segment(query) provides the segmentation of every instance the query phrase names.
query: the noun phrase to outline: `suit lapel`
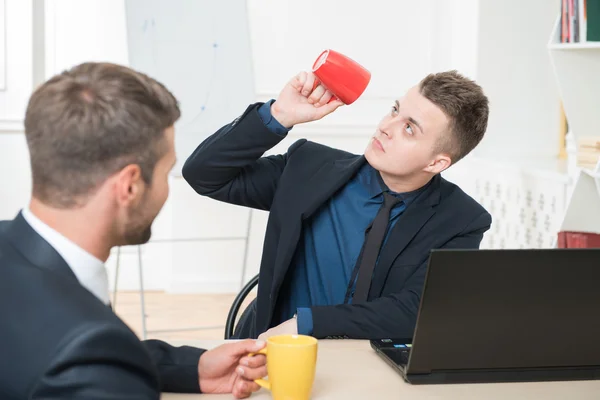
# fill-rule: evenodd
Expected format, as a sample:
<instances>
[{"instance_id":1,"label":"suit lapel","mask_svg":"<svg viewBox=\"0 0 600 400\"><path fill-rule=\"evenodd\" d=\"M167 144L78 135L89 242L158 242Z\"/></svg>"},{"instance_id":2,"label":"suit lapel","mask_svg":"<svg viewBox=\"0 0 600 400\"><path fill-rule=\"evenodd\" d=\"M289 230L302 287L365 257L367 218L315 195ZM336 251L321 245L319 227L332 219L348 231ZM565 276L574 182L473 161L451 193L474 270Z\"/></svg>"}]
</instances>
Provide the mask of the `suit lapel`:
<instances>
[{"instance_id":1,"label":"suit lapel","mask_svg":"<svg viewBox=\"0 0 600 400\"><path fill-rule=\"evenodd\" d=\"M65 278L78 281L74 273L57 251L32 228L23 217L20 212L15 219L8 224L2 233L11 244L32 264L38 267L50 270L61 275Z\"/></svg>"},{"instance_id":2,"label":"suit lapel","mask_svg":"<svg viewBox=\"0 0 600 400\"><path fill-rule=\"evenodd\" d=\"M345 185L366 161L364 156L358 156L354 156L325 163L312 175L304 189L305 196L298 194L296 199L292 199L292 201L297 201L297 210L301 210L290 217L290 224L286 230L282 232L281 243L285 242L284 248L286 249L281 259L281 263L277 263L274 273L273 285L271 290L273 294L277 293L285 275L287 272L298 244L302 230L302 225L303 221L313 216L315 212L339 190Z\"/></svg>"},{"instance_id":3,"label":"suit lapel","mask_svg":"<svg viewBox=\"0 0 600 400\"><path fill-rule=\"evenodd\" d=\"M314 174L308 183L307 187L309 190L307 199L303 206L302 219L308 219L328 200L352 178L366 161L363 156L353 156L353 157L334 161L325 165Z\"/></svg>"},{"instance_id":4,"label":"suit lapel","mask_svg":"<svg viewBox=\"0 0 600 400\"><path fill-rule=\"evenodd\" d=\"M389 270L395 260L407 246L414 237L435 213L435 208L440 200L440 189L441 177L438 175L433 178L430 186L408 207L398 221L394 226L386 243L382 249L379 261L375 270L370 290L370 294L378 294L383 286Z\"/></svg>"}]
</instances>

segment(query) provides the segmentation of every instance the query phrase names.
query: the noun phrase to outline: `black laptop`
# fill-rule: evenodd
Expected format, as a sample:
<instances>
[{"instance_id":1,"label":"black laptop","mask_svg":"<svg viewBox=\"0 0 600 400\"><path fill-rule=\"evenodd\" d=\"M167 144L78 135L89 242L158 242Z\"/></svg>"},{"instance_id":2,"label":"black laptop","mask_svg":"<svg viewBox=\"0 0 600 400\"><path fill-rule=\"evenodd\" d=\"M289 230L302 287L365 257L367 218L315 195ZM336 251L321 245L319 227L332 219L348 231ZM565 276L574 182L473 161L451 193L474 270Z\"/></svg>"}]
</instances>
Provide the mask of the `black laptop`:
<instances>
[{"instance_id":1,"label":"black laptop","mask_svg":"<svg viewBox=\"0 0 600 400\"><path fill-rule=\"evenodd\" d=\"M409 382L414 384L578 380L600 379L600 249L547 249L543 250L434 250L431 254L413 339L394 338L371 341L372 347Z\"/></svg>"}]
</instances>

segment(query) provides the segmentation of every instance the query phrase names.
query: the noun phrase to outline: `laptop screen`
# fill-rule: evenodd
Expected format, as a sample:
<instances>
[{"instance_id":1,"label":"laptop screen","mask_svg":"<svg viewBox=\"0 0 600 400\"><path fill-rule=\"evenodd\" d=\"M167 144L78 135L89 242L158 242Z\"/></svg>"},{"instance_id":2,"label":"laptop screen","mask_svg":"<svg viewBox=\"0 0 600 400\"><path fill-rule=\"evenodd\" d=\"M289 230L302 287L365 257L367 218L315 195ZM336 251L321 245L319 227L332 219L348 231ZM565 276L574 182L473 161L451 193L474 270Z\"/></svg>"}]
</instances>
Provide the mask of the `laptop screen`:
<instances>
[{"instance_id":1,"label":"laptop screen","mask_svg":"<svg viewBox=\"0 0 600 400\"><path fill-rule=\"evenodd\" d=\"M413 342L409 372L426 374L434 371L474 369L547 368L600 365L600 319L598 315L600 308L600 249L538 249L532 250L434 250L431 255Z\"/></svg>"}]
</instances>

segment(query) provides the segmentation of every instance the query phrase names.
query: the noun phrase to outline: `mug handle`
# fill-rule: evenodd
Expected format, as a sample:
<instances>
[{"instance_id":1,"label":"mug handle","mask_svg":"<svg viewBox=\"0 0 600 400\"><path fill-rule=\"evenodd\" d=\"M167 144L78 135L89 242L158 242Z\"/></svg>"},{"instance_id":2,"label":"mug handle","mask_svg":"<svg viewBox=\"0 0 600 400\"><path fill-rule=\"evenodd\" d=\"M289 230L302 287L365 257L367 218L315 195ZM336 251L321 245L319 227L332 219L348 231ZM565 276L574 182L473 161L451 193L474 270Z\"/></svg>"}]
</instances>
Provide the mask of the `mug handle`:
<instances>
[{"instance_id":1,"label":"mug handle","mask_svg":"<svg viewBox=\"0 0 600 400\"><path fill-rule=\"evenodd\" d=\"M271 391L271 385L269 381L264 379L257 379L253 382L255 382L260 386L270 391ZM266 356L267 354L267 348L264 348L257 352L251 353L247 356L251 357L258 354L262 354Z\"/></svg>"}]
</instances>

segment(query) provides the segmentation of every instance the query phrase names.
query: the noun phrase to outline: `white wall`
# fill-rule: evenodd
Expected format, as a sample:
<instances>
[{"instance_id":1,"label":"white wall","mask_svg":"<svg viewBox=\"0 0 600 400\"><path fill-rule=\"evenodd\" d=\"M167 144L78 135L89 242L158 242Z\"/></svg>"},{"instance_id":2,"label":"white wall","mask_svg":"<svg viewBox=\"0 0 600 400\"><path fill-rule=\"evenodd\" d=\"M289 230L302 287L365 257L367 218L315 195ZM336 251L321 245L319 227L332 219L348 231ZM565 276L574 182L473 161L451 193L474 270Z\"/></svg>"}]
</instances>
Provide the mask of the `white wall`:
<instances>
[{"instance_id":1,"label":"white wall","mask_svg":"<svg viewBox=\"0 0 600 400\"><path fill-rule=\"evenodd\" d=\"M432 54L433 70L438 71L444 71L455 69L467 76L473 78L477 77L477 53L479 21L479 0L433 0L433 27Z\"/></svg>"},{"instance_id":2,"label":"white wall","mask_svg":"<svg viewBox=\"0 0 600 400\"><path fill-rule=\"evenodd\" d=\"M558 154L559 96L554 78L546 45L559 10L559 5L556 1L540 0L508 0L498 1L476 0L436 0L435 13L434 67L438 70L456 69L474 79L482 86L490 101L491 112L486 136L474 153L481 158L490 158L526 164L532 157L546 163Z\"/></svg>"},{"instance_id":3,"label":"white wall","mask_svg":"<svg viewBox=\"0 0 600 400\"><path fill-rule=\"evenodd\" d=\"M4 0L0 0L0 22L1 26L0 33L0 90L6 90L6 41L5 17L5 4Z\"/></svg>"},{"instance_id":4,"label":"white wall","mask_svg":"<svg viewBox=\"0 0 600 400\"><path fill-rule=\"evenodd\" d=\"M103 61L121 64L128 64L125 17L123 0L45 0L45 40L46 44L45 65L46 78L85 61Z\"/></svg>"},{"instance_id":5,"label":"white wall","mask_svg":"<svg viewBox=\"0 0 600 400\"><path fill-rule=\"evenodd\" d=\"M33 44L32 39L33 32L32 23L32 7L30 1L22 1L6 0L4 21L0 21L0 29L4 30L6 43L4 60L5 66L6 82L0 90L0 132L13 132L22 129L21 121L23 116L27 99L32 88L32 48Z\"/></svg>"},{"instance_id":6,"label":"white wall","mask_svg":"<svg viewBox=\"0 0 600 400\"><path fill-rule=\"evenodd\" d=\"M548 35L544 22L532 22L533 34L525 33L528 23L507 23L506 18L521 18L502 8L502 4L522 11L525 4L472 0L372 0L367 3L361 0L333 1L247 0L258 101L274 98L287 80L300 70L307 70L323 49L332 48L345 53L370 69L373 75L371 84L361 99L319 122L298 126L273 152L284 152L293 141L303 137L358 153L362 152L379 119L388 111L393 101L429 72L455 68L471 77L478 78L490 96L494 115L483 152L502 153L516 147L547 153L556 142L549 127L553 120L545 125L528 121L526 116L550 113L553 93L543 74L535 79L546 102L536 103L532 96L539 91L523 85L534 71L550 68L538 51L528 62L524 76L517 73L526 53L520 46L522 41L527 48ZM32 54L43 60L43 75L47 77L82 61L100 60L127 64L123 0L45 0L43 53L32 50L32 0L7 0L7 90L0 92L0 169L11 172L0 175L0 218L12 217L28 197L30 188L27 152L20 122L34 81ZM146 288L176 291L238 291L241 282L258 272L267 214L222 204L196 195L181 178L172 178L170 199L156 221L152 242L142 248ZM136 289L138 284L136 248L124 248L119 288ZM464 160L461 167L449 175L455 180L469 185L469 160ZM526 87L520 97L505 88L515 86ZM248 269L244 278L240 276L247 251ZM107 262L112 277L116 261L114 256ZM512 80L504 78L507 65L511 67ZM514 127L512 117L528 126ZM505 45L497 52L496 39ZM539 106L530 111L526 106L532 103ZM495 15L501 16L503 21L492 20ZM551 13L546 9L542 21ZM507 31L511 32L509 38L503 38ZM249 231L249 247L245 242ZM534 2L541 7L541 0Z\"/></svg>"},{"instance_id":7,"label":"white wall","mask_svg":"<svg viewBox=\"0 0 600 400\"><path fill-rule=\"evenodd\" d=\"M286 82L299 71L310 69L317 56L325 49L332 48L351 57L371 71L372 80L363 97L354 104L330 116L324 121L311 124L311 130L323 125L328 126L333 125L355 130L373 126L391 105L391 101L420 80L426 72L431 71L431 63L432 1L380 0L370 1L366 7L363 0L331 1L306 0L300 3L292 0L248 0L248 4L254 60L257 92L261 99L274 98Z\"/></svg>"},{"instance_id":8,"label":"white wall","mask_svg":"<svg viewBox=\"0 0 600 400\"><path fill-rule=\"evenodd\" d=\"M479 7L479 18L476 77L490 98L491 110L487 134L476 154L483 157L528 159L534 157L544 159L555 157L558 153L559 117L559 108L560 100L550 61L547 45L548 40L559 10L558 1L540 0L514 0L492 1L481 0Z\"/></svg>"},{"instance_id":9,"label":"white wall","mask_svg":"<svg viewBox=\"0 0 600 400\"><path fill-rule=\"evenodd\" d=\"M33 87L32 50L32 6L30 1L6 0L0 2L0 7L4 6L5 18L0 21L0 29L3 33L5 41L4 53L0 60L5 62L3 67L6 79L5 84L0 90L0 169L1 173L0 196L0 219L13 218L28 197L30 189L28 154L24 138L22 134L22 121L28 97Z\"/></svg>"}]
</instances>

